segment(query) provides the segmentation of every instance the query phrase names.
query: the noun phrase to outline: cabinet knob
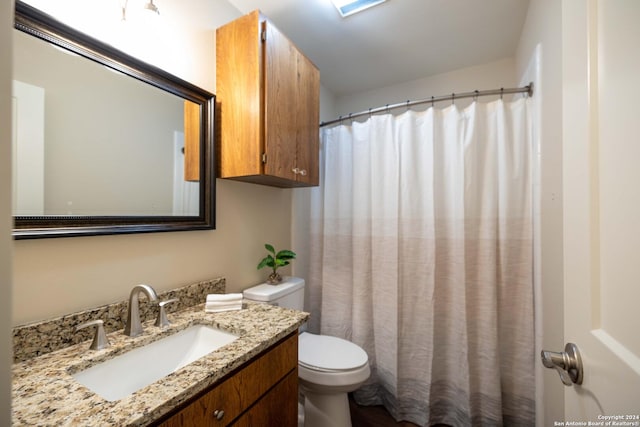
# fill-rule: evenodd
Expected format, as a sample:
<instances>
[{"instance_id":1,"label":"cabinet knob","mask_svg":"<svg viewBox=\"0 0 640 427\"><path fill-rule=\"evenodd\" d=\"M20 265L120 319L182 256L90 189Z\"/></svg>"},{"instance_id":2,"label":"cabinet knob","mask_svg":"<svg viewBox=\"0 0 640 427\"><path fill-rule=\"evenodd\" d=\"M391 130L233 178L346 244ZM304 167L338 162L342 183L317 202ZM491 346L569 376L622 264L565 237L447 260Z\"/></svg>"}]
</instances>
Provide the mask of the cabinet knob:
<instances>
[{"instance_id":1,"label":"cabinet knob","mask_svg":"<svg viewBox=\"0 0 640 427\"><path fill-rule=\"evenodd\" d=\"M307 175L307 171L304 169L300 169L296 167L297 168L293 168L292 171L295 174L299 174L303 176L305 176Z\"/></svg>"},{"instance_id":2,"label":"cabinet knob","mask_svg":"<svg viewBox=\"0 0 640 427\"><path fill-rule=\"evenodd\" d=\"M217 420L221 420L224 416L224 411L222 410L215 410L213 414Z\"/></svg>"}]
</instances>

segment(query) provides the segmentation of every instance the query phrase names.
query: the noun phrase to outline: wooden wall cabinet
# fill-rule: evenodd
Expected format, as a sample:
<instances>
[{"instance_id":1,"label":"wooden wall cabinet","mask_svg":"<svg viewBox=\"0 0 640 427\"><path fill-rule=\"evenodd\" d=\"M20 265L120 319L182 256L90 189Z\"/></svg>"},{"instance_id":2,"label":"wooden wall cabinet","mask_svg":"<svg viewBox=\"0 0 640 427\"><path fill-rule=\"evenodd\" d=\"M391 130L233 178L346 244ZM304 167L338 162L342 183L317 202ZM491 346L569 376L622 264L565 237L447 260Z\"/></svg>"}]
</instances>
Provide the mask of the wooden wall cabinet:
<instances>
[{"instance_id":1,"label":"wooden wall cabinet","mask_svg":"<svg viewBox=\"0 0 640 427\"><path fill-rule=\"evenodd\" d=\"M318 151L319 147L319 72L316 66L305 56L266 18L257 10L219 28L216 33L216 95L220 128L219 177L283 187L317 186L319 177Z\"/></svg>"},{"instance_id":2,"label":"wooden wall cabinet","mask_svg":"<svg viewBox=\"0 0 640 427\"><path fill-rule=\"evenodd\" d=\"M205 391L157 425L163 427L208 427L230 426L239 427L266 426L297 427L298 393L298 374L297 370L298 354L298 336L297 331L237 371L217 385Z\"/></svg>"}]
</instances>

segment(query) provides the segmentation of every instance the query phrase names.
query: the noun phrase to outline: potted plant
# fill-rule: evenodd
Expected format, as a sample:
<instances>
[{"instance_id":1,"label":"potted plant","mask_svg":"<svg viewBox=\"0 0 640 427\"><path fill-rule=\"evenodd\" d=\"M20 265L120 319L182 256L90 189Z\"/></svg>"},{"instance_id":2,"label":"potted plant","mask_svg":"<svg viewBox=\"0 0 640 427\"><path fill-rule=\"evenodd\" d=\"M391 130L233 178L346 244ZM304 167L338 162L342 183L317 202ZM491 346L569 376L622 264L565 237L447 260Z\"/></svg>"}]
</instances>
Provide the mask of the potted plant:
<instances>
[{"instance_id":1,"label":"potted plant","mask_svg":"<svg viewBox=\"0 0 640 427\"><path fill-rule=\"evenodd\" d=\"M296 254L290 250L282 250L277 252L271 244L265 244L265 247L269 253L260 262L257 267L258 270L264 267L268 267L272 268L272 272L267 279L267 283L272 284L277 284L282 281L281 275L277 272L278 268L283 267L290 264L290 260L295 260Z\"/></svg>"}]
</instances>

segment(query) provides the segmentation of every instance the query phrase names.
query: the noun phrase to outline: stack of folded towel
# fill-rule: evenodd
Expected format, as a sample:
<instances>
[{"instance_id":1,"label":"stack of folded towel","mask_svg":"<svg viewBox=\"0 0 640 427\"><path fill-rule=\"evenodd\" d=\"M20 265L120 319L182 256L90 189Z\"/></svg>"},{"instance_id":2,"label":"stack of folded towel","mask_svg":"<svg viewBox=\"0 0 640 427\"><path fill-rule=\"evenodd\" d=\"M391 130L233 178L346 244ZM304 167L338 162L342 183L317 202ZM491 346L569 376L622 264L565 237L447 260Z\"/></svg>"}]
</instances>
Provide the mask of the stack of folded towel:
<instances>
[{"instance_id":1,"label":"stack of folded towel","mask_svg":"<svg viewBox=\"0 0 640 427\"><path fill-rule=\"evenodd\" d=\"M238 310L242 309L242 300L243 296L242 293L231 293L227 294L211 294L207 295L205 307L205 312L220 312L225 311Z\"/></svg>"}]
</instances>

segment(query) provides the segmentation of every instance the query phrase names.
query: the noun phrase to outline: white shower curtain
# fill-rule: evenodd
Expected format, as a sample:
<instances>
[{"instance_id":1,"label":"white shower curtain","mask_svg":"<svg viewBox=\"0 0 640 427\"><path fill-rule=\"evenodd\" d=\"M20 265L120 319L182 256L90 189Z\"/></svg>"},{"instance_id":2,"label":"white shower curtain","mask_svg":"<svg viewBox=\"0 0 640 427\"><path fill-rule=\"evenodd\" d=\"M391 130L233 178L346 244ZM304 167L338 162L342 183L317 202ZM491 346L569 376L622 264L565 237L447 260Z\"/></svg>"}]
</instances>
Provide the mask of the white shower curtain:
<instances>
[{"instance_id":1,"label":"white shower curtain","mask_svg":"<svg viewBox=\"0 0 640 427\"><path fill-rule=\"evenodd\" d=\"M482 425L534 425L534 338L531 137L528 98L509 102L474 103L462 110L453 104L447 108L372 116L365 122L322 129L321 186L313 190L311 216L311 265L308 289L312 316L309 330L348 339L365 348L373 371L370 379L355 395L358 404L383 404L397 420L409 420L419 425L444 424L455 426Z\"/></svg>"}]
</instances>

